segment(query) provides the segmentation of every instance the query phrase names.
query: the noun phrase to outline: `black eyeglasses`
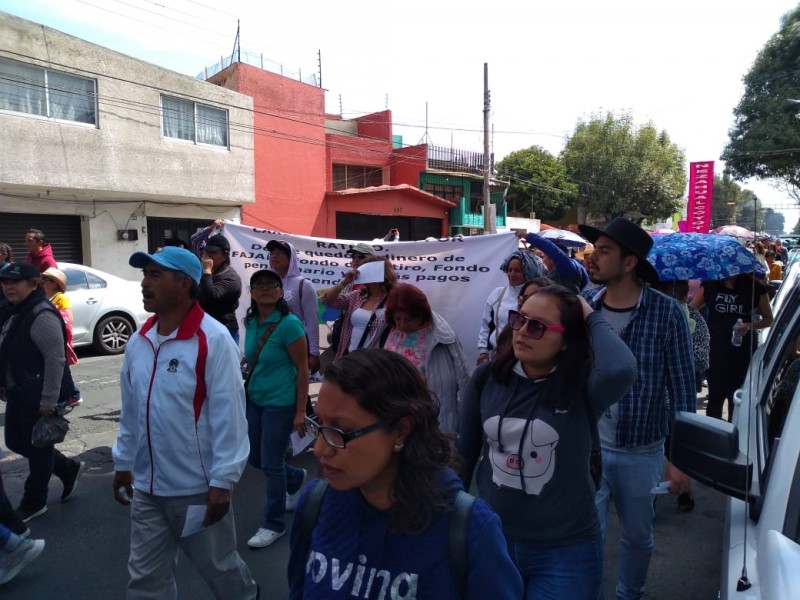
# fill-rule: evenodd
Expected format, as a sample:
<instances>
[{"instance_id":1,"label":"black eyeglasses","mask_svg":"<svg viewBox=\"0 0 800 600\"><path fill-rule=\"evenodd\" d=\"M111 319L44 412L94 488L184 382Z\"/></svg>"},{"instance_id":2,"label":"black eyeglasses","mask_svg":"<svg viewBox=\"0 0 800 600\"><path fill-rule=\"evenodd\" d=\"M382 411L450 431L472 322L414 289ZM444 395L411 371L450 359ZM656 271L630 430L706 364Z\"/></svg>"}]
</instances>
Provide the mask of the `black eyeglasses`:
<instances>
[{"instance_id":1,"label":"black eyeglasses","mask_svg":"<svg viewBox=\"0 0 800 600\"><path fill-rule=\"evenodd\" d=\"M513 310L509 310L508 317L508 324L513 330L518 331L524 327L527 322L527 335L533 339L537 340L542 338L547 331L565 332L565 328L561 326L548 325L536 319L530 319L520 312Z\"/></svg>"},{"instance_id":2,"label":"black eyeglasses","mask_svg":"<svg viewBox=\"0 0 800 600\"><path fill-rule=\"evenodd\" d=\"M305 419L306 430L314 439L318 439L320 435L331 446L340 449L346 448L347 443L374 431L390 427L391 423L383 421L379 421L373 424L354 431L345 432L338 428L319 425L313 418L306 416Z\"/></svg>"},{"instance_id":3,"label":"black eyeglasses","mask_svg":"<svg viewBox=\"0 0 800 600\"><path fill-rule=\"evenodd\" d=\"M281 287L281 283L276 281L269 281L265 282L262 282L251 285L250 288L251 291L255 290L272 289Z\"/></svg>"},{"instance_id":4,"label":"black eyeglasses","mask_svg":"<svg viewBox=\"0 0 800 600\"><path fill-rule=\"evenodd\" d=\"M353 258L362 259L366 258L367 255L365 254L355 252L351 254Z\"/></svg>"}]
</instances>

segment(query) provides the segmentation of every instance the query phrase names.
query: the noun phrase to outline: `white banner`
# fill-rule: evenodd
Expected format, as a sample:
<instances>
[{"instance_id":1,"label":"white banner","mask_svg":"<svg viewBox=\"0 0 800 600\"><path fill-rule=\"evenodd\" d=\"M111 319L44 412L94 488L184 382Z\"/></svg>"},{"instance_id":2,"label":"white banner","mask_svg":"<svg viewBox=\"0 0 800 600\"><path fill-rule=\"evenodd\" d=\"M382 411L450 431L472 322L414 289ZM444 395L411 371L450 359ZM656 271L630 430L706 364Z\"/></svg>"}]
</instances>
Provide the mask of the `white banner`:
<instances>
[{"instance_id":1,"label":"white banner","mask_svg":"<svg viewBox=\"0 0 800 600\"><path fill-rule=\"evenodd\" d=\"M371 243L377 255L386 257L391 261L399 282L413 284L425 293L433 310L441 314L453 328L461 340L470 370L477 360L477 341L483 307L487 297L494 288L507 284L507 277L499 268L505 257L517 249L518 241L514 232L498 234L411 242ZM332 287L351 267L350 258L344 254L356 241L308 237L277 232L227 222L223 232L231 244L231 263L242 279L244 288L238 314L240 321L250 303L247 286L252 273L269 267L267 244L271 239L280 239L291 243L298 252L298 262L302 275L318 289Z\"/></svg>"}]
</instances>

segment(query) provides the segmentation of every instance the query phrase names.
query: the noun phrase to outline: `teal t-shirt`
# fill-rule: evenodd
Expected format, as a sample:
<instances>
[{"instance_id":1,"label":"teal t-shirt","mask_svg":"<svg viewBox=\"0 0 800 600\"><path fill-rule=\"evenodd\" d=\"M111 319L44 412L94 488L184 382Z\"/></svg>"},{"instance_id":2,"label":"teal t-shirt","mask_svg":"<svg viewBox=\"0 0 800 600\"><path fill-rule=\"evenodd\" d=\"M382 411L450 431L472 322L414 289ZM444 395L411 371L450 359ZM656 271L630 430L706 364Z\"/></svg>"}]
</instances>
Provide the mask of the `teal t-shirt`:
<instances>
[{"instance_id":1,"label":"teal t-shirt","mask_svg":"<svg viewBox=\"0 0 800 600\"><path fill-rule=\"evenodd\" d=\"M296 403L296 381L297 371L288 351L288 347L300 338L305 337L305 330L299 318L292 314L282 316L279 311L275 311L260 325L256 315L245 325L245 355L250 362L268 324L278 322L277 326L271 334L261 351L248 386L249 397L252 402L260 406L288 406Z\"/></svg>"}]
</instances>

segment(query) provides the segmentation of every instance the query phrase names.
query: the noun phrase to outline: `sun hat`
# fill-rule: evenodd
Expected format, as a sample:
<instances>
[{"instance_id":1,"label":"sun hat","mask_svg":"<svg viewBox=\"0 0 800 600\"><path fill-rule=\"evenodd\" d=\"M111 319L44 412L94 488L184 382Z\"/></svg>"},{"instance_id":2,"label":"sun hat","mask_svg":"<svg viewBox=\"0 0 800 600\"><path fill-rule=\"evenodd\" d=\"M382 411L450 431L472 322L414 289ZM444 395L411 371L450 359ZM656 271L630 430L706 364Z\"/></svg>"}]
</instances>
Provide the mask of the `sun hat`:
<instances>
[{"instance_id":1,"label":"sun hat","mask_svg":"<svg viewBox=\"0 0 800 600\"><path fill-rule=\"evenodd\" d=\"M195 254L188 250L173 246L167 246L152 254L148 254L144 252L137 252L132 255L129 260L129 265L135 268L143 268L150 262L154 262L159 265L166 268L182 272L198 283L202 277L203 269L199 259Z\"/></svg>"},{"instance_id":2,"label":"sun hat","mask_svg":"<svg viewBox=\"0 0 800 600\"><path fill-rule=\"evenodd\" d=\"M355 253L366 255L374 256L375 254L374 248L370 245L366 243L357 243L359 244L352 245L348 251L344 254L351 255Z\"/></svg>"},{"instance_id":3,"label":"sun hat","mask_svg":"<svg viewBox=\"0 0 800 600\"><path fill-rule=\"evenodd\" d=\"M637 257L636 273L644 280L649 283L655 283L660 280L655 269L646 258L653 245L653 240L649 233L631 221L618 217L613 220L602 230L586 225L579 225L579 229L584 238L595 245L599 236L606 236Z\"/></svg>"},{"instance_id":4,"label":"sun hat","mask_svg":"<svg viewBox=\"0 0 800 600\"><path fill-rule=\"evenodd\" d=\"M42 277L49 277L54 280L58 287L62 293L66 292L67 284L67 279L65 274L60 270L56 268L50 267L42 273Z\"/></svg>"}]
</instances>

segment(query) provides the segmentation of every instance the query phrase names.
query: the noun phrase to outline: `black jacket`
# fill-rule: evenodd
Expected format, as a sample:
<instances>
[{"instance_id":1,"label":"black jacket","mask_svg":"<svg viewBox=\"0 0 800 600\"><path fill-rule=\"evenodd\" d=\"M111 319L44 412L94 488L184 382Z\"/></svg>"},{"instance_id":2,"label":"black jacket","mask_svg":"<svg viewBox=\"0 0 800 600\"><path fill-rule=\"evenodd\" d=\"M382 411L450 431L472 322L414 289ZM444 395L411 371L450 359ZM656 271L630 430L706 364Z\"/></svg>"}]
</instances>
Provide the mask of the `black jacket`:
<instances>
[{"instance_id":1,"label":"black jacket","mask_svg":"<svg viewBox=\"0 0 800 600\"><path fill-rule=\"evenodd\" d=\"M199 302L204 311L228 328L238 330L238 325L235 312L238 307L242 288L241 279L229 263L224 265L216 272L211 275L206 274L202 276L199 284L200 292Z\"/></svg>"}]
</instances>

